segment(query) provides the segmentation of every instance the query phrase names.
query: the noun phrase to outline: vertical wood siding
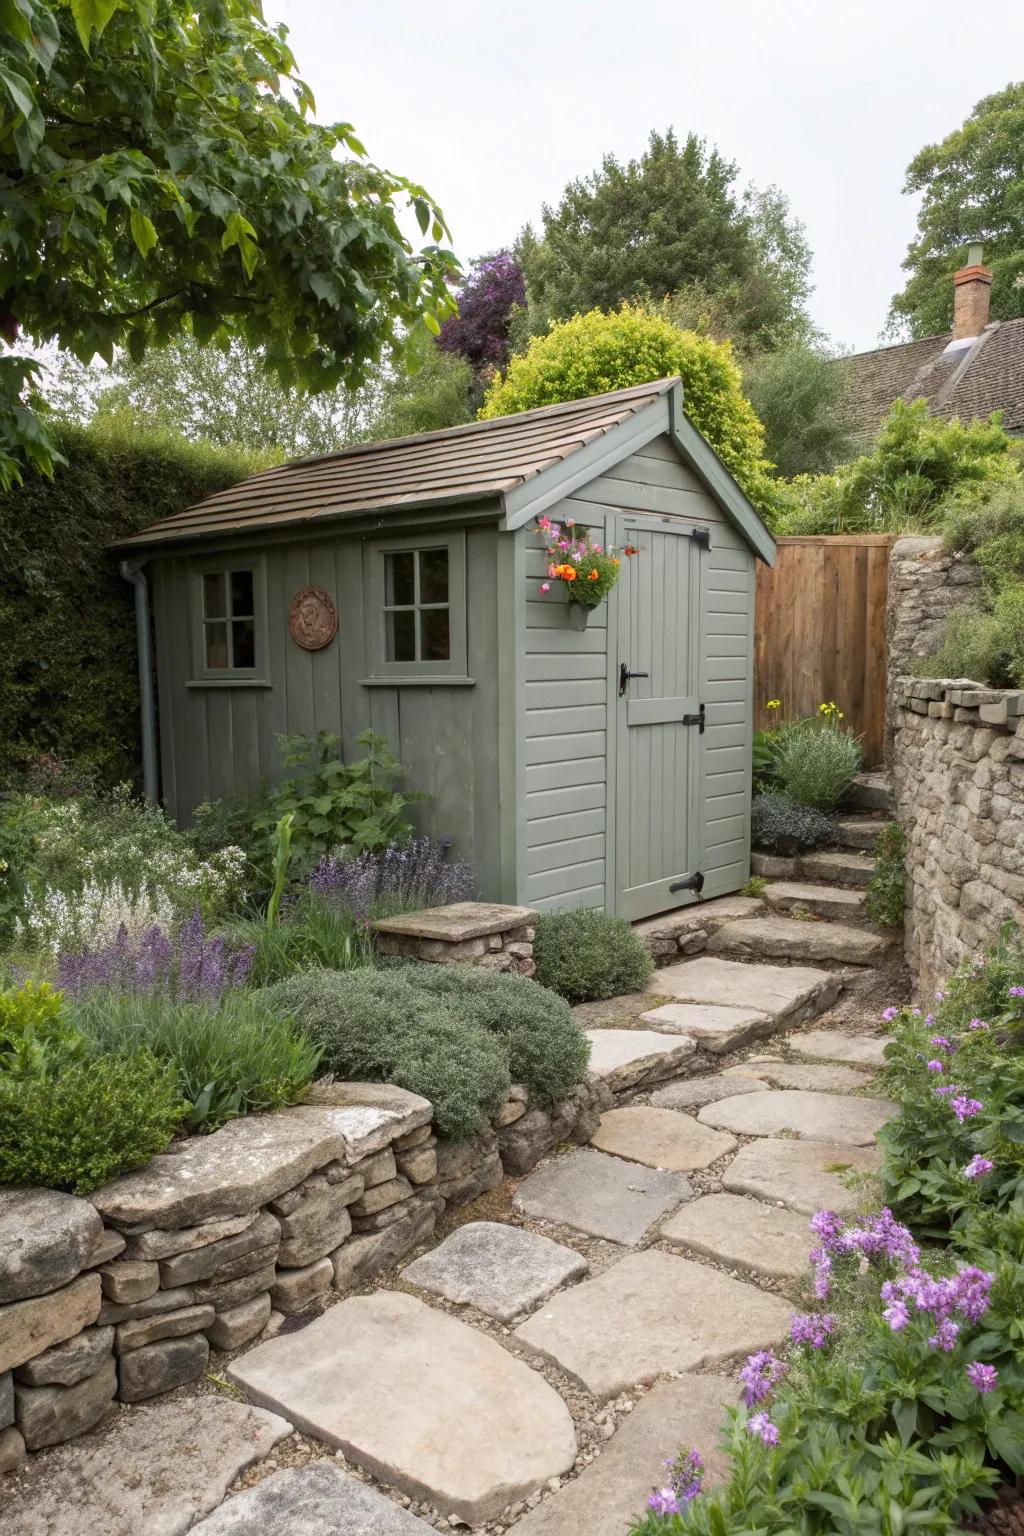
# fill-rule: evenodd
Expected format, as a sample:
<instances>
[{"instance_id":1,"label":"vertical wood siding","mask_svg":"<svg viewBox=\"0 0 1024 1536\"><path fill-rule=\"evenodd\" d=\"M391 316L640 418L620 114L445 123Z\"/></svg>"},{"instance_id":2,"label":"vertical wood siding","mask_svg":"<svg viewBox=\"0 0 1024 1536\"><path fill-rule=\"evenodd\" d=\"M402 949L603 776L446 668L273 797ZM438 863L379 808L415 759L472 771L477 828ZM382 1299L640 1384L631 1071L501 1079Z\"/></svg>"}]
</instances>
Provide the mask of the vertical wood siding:
<instances>
[{"instance_id":1,"label":"vertical wood siding","mask_svg":"<svg viewBox=\"0 0 1024 1536\"><path fill-rule=\"evenodd\" d=\"M706 707L707 725L703 739L700 799L703 809L700 866L705 875L705 898L737 891L749 878L752 724L752 662L754 615L755 560L747 544L728 526L713 533L711 549L704 556L701 654L701 698Z\"/></svg>"},{"instance_id":2,"label":"vertical wood siding","mask_svg":"<svg viewBox=\"0 0 1024 1536\"><path fill-rule=\"evenodd\" d=\"M409 772L402 786L427 792L432 798L413 810L419 830L451 839L458 852L474 862L482 894L499 894L497 615L497 528L477 525L466 528L469 662L476 686L362 686L359 680L367 675L364 546L360 537L332 537L238 550L239 563L262 553L266 563L270 687L190 687L189 558L181 556L153 562L159 691L159 715L164 794L171 813L184 824L200 800L238 797L281 775L276 735L330 731L341 735L346 758L360 753L354 738L368 726L383 735ZM293 642L288 631L288 608L296 591L308 584L320 584L336 599L339 635L321 651L307 652Z\"/></svg>"},{"instance_id":3,"label":"vertical wood siding","mask_svg":"<svg viewBox=\"0 0 1024 1536\"><path fill-rule=\"evenodd\" d=\"M896 535L794 536L780 539L775 568L759 567L757 582L757 614L754 697L756 726L763 728L773 724L773 713L764 709L767 699L780 698L787 718L813 715L822 701L834 700L844 712L847 726L862 737L866 765L881 763L884 743L886 667L887 657L885 626L889 554Z\"/></svg>"}]
</instances>

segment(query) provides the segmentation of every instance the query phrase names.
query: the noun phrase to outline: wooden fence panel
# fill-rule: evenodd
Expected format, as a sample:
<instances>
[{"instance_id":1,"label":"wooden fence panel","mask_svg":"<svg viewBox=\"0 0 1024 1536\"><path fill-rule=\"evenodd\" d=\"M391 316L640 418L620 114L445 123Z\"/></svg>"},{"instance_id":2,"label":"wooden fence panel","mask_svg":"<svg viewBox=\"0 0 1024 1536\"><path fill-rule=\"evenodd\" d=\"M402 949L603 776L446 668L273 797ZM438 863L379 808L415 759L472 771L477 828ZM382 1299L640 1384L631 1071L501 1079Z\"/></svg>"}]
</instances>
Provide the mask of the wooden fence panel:
<instances>
[{"instance_id":1,"label":"wooden fence panel","mask_svg":"<svg viewBox=\"0 0 1024 1536\"><path fill-rule=\"evenodd\" d=\"M778 697L788 718L814 714L822 701L834 700L844 712L846 723L863 738L865 765L876 766L882 761L884 743L887 653L885 632L889 553L895 534L789 537L779 538L776 567L757 566L755 653L755 725L760 728L772 726L774 712L765 709L766 700Z\"/></svg>"}]
</instances>

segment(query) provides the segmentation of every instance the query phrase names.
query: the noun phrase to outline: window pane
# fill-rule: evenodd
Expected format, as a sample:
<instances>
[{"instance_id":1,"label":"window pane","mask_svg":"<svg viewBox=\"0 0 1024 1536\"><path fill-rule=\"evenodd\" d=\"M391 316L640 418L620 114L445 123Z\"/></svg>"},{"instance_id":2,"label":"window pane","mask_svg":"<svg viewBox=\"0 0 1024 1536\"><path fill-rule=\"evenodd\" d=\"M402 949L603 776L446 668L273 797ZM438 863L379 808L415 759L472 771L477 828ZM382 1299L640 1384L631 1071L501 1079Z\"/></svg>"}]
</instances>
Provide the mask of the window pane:
<instances>
[{"instance_id":1,"label":"window pane","mask_svg":"<svg viewBox=\"0 0 1024 1536\"><path fill-rule=\"evenodd\" d=\"M415 599L414 573L415 554L410 551L387 554L385 564L385 603L389 606L413 605Z\"/></svg>"},{"instance_id":2,"label":"window pane","mask_svg":"<svg viewBox=\"0 0 1024 1536\"><path fill-rule=\"evenodd\" d=\"M224 669L229 665L226 623L218 621L204 624L205 652L205 664L207 669Z\"/></svg>"},{"instance_id":3,"label":"window pane","mask_svg":"<svg viewBox=\"0 0 1024 1536\"><path fill-rule=\"evenodd\" d=\"M225 616L225 585L223 573L216 573L203 575L203 609L205 618L220 618Z\"/></svg>"},{"instance_id":4,"label":"window pane","mask_svg":"<svg viewBox=\"0 0 1024 1536\"><path fill-rule=\"evenodd\" d=\"M232 663L235 668L253 668L255 664L254 620L250 619L234 620L232 626L232 644L233 650Z\"/></svg>"},{"instance_id":5,"label":"window pane","mask_svg":"<svg viewBox=\"0 0 1024 1536\"><path fill-rule=\"evenodd\" d=\"M421 630L421 659L425 661L438 661L450 659L450 638L449 611L446 607L432 610L425 609L420 612Z\"/></svg>"},{"instance_id":6,"label":"window pane","mask_svg":"<svg viewBox=\"0 0 1024 1536\"><path fill-rule=\"evenodd\" d=\"M386 625L386 660L390 662L416 661L415 644L415 610L386 613L385 617Z\"/></svg>"},{"instance_id":7,"label":"window pane","mask_svg":"<svg viewBox=\"0 0 1024 1536\"><path fill-rule=\"evenodd\" d=\"M446 548L427 549L420 552L420 602L425 603L448 603L448 549Z\"/></svg>"},{"instance_id":8,"label":"window pane","mask_svg":"<svg viewBox=\"0 0 1024 1536\"><path fill-rule=\"evenodd\" d=\"M254 616L254 589L253 572L249 570L237 570L230 573L231 589L231 613L236 616Z\"/></svg>"}]
</instances>

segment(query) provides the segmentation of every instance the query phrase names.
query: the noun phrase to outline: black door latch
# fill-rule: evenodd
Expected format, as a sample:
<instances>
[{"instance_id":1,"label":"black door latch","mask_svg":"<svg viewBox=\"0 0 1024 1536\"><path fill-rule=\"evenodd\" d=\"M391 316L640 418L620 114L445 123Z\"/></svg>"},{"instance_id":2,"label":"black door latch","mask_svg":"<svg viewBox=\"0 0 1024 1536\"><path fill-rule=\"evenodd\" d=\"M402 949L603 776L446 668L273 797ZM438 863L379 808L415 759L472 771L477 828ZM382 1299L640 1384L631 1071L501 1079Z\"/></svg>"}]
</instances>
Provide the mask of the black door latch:
<instances>
[{"instance_id":1,"label":"black door latch","mask_svg":"<svg viewBox=\"0 0 1024 1536\"><path fill-rule=\"evenodd\" d=\"M682 725L687 726L697 725L700 734L704 734L706 721L705 705L702 702L697 713L685 714L682 717Z\"/></svg>"},{"instance_id":2,"label":"black door latch","mask_svg":"<svg viewBox=\"0 0 1024 1536\"><path fill-rule=\"evenodd\" d=\"M670 885L669 892L674 893L684 890L694 890L698 900L702 899L702 892L705 881L703 873L699 870L692 875Z\"/></svg>"},{"instance_id":3,"label":"black door latch","mask_svg":"<svg viewBox=\"0 0 1024 1536\"><path fill-rule=\"evenodd\" d=\"M619 684L619 697L625 695L627 689L628 683L631 678L647 678L650 674L647 672L638 672L630 671L627 661L620 663Z\"/></svg>"}]
</instances>

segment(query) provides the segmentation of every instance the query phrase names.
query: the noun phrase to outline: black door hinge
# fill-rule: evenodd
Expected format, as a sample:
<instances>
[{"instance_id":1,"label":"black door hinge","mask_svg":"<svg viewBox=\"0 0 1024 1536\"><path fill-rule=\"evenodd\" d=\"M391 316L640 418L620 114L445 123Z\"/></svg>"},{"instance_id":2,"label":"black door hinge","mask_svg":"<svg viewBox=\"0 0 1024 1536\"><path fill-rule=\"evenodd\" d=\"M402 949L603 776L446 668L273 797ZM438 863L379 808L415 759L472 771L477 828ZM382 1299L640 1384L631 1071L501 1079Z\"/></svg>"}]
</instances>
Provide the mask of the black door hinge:
<instances>
[{"instance_id":1,"label":"black door hinge","mask_svg":"<svg viewBox=\"0 0 1024 1536\"><path fill-rule=\"evenodd\" d=\"M710 549L711 543L710 529L706 528L695 528L692 532L692 537L696 545L703 549Z\"/></svg>"},{"instance_id":2,"label":"black door hinge","mask_svg":"<svg viewBox=\"0 0 1024 1536\"><path fill-rule=\"evenodd\" d=\"M699 870L692 875L670 885L669 892L674 893L684 890L694 890L698 900L702 899L702 892L705 881L703 873Z\"/></svg>"},{"instance_id":3,"label":"black door hinge","mask_svg":"<svg viewBox=\"0 0 1024 1536\"><path fill-rule=\"evenodd\" d=\"M700 734L704 734L706 721L705 703L701 703L697 713L688 714L684 714L681 723L685 726L697 726Z\"/></svg>"}]
</instances>

